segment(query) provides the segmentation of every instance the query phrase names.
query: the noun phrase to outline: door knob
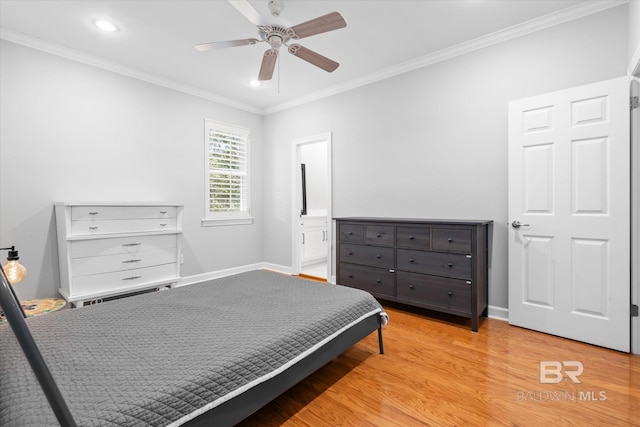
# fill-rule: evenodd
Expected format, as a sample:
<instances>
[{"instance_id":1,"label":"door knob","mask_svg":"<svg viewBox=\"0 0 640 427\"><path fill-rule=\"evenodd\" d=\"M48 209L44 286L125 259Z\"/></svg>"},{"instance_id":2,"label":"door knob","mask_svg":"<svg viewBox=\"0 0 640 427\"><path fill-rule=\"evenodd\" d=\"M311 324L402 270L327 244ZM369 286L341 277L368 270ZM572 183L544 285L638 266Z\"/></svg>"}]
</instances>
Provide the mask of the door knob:
<instances>
[{"instance_id":1,"label":"door knob","mask_svg":"<svg viewBox=\"0 0 640 427\"><path fill-rule=\"evenodd\" d=\"M514 220L511 224L512 227L516 229L520 228L522 226L530 226L530 224L523 224L516 220Z\"/></svg>"}]
</instances>

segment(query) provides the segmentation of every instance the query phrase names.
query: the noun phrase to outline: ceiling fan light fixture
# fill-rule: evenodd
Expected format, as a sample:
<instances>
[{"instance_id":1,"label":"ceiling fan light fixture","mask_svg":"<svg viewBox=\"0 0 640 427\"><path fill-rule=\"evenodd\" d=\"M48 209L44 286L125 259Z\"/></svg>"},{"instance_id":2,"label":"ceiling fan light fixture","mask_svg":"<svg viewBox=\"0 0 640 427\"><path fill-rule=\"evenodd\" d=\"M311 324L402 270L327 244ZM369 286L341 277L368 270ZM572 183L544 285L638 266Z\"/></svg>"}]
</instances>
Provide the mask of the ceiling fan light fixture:
<instances>
[{"instance_id":1,"label":"ceiling fan light fixture","mask_svg":"<svg viewBox=\"0 0 640 427\"><path fill-rule=\"evenodd\" d=\"M106 32L115 32L119 29L116 25L111 22L107 20L96 20L94 23L96 27Z\"/></svg>"},{"instance_id":2,"label":"ceiling fan light fixture","mask_svg":"<svg viewBox=\"0 0 640 427\"><path fill-rule=\"evenodd\" d=\"M277 17L278 17L284 8L284 4L282 0L270 0L268 4L268 8L272 16Z\"/></svg>"}]
</instances>

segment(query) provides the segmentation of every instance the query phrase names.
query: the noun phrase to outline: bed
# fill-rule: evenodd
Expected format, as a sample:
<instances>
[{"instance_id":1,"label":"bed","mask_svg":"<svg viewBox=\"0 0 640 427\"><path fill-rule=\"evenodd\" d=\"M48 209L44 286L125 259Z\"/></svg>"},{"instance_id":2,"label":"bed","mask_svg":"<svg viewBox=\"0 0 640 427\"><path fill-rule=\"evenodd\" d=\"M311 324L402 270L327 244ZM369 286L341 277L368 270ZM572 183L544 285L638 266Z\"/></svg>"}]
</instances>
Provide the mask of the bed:
<instances>
[{"instance_id":1,"label":"bed","mask_svg":"<svg viewBox=\"0 0 640 427\"><path fill-rule=\"evenodd\" d=\"M371 295L360 290L299 279L269 271L252 271L201 283L112 301L78 309L72 309L25 319L3 274L0 290L0 304L9 322L0 325L0 425L15 426L73 425L84 426L224 426L237 423L377 329L381 355L383 351L381 330L387 319L385 312Z\"/></svg>"}]
</instances>

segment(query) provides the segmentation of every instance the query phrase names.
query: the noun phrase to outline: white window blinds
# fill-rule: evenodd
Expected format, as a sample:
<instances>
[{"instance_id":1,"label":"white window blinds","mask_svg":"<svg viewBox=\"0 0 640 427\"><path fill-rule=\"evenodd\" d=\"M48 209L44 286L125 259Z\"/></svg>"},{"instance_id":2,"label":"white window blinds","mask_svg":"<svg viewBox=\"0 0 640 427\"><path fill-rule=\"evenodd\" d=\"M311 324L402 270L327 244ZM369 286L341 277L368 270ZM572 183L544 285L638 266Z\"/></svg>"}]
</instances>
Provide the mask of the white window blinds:
<instances>
[{"instance_id":1,"label":"white window blinds","mask_svg":"<svg viewBox=\"0 0 640 427\"><path fill-rule=\"evenodd\" d=\"M207 173L206 192L206 217L210 219L241 218L248 218L250 214L249 197L249 130L217 122L206 120L205 127L206 169Z\"/></svg>"}]
</instances>

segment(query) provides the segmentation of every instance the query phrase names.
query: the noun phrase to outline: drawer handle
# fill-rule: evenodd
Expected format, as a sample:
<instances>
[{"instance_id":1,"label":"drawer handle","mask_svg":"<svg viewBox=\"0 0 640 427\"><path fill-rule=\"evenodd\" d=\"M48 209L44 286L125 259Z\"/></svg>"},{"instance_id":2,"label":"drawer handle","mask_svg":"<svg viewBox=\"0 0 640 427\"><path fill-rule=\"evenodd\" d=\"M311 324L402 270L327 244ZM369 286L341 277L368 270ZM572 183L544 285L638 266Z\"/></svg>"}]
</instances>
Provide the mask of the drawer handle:
<instances>
[{"instance_id":1,"label":"drawer handle","mask_svg":"<svg viewBox=\"0 0 640 427\"><path fill-rule=\"evenodd\" d=\"M379 259L381 258L381 255L377 254L379 255L376 255L376 258Z\"/></svg>"},{"instance_id":2,"label":"drawer handle","mask_svg":"<svg viewBox=\"0 0 640 427\"><path fill-rule=\"evenodd\" d=\"M141 278L143 276L130 276L132 277L127 277L122 279L123 281L127 281L134 280Z\"/></svg>"},{"instance_id":3,"label":"drawer handle","mask_svg":"<svg viewBox=\"0 0 640 427\"><path fill-rule=\"evenodd\" d=\"M162 223L161 222L160 227L164 227L168 224L165 223Z\"/></svg>"},{"instance_id":4,"label":"drawer handle","mask_svg":"<svg viewBox=\"0 0 640 427\"><path fill-rule=\"evenodd\" d=\"M381 283L381 280L380 279L376 279L376 283Z\"/></svg>"},{"instance_id":5,"label":"drawer handle","mask_svg":"<svg viewBox=\"0 0 640 427\"><path fill-rule=\"evenodd\" d=\"M447 265L450 269L451 267L452 269L453 265L452 263L448 263Z\"/></svg>"},{"instance_id":6,"label":"drawer handle","mask_svg":"<svg viewBox=\"0 0 640 427\"><path fill-rule=\"evenodd\" d=\"M132 263L141 262L141 259L135 259L133 260L127 260L121 262L123 263Z\"/></svg>"},{"instance_id":7,"label":"drawer handle","mask_svg":"<svg viewBox=\"0 0 640 427\"><path fill-rule=\"evenodd\" d=\"M377 234L377 237L380 238L382 237L382 234Z\"/></svg>"},{"instance_id":8,"label":"drawer handle","mask_svg":"<svg viewBox=\"0 0 640 427\"><path fill-rule=\"evenodd\" d=\"M353 278L353 275L351 274L348 275L349 278Z\"/></svg>"},{"instance_id":9,"label":"drawer handle","mask_svg":"<svg viewBox=\"0 0 640 427\"><path fill-rule=\"evenodd\" d=\"M143 243L128 243L126 244L122 244L123 247L127 247L138 246L142 244Z\"/></svg>"},{"instance_id":10,"label":"drawer handle","mask_svg":"<svg viewBox=\"0 0 640 427\"><path fill-rule=\"evenodd\" d=\"M415 290L415 286L411 284L409 285L409 289L413 290L414 288Z\"/></svg>"},{"instance_id":11,"label":"drawer handle","mask_svg":"<svg viewBox=\"0 0 640 427\"><path fill-rule=\"evenodd\" d=\"M353 232L348 232L347 234L350 236L354 235L353 234Z\"/></svg>"},{"instance_id":12,"label":"drawer handle","mask_svg":"<svg viewBox=\"0 0 640 427\"><path fill-rule=\"evenodd\" d=\"M453 241L453 238L450 237L446 240L450 243Z\"/></svg>"},{"instance_id":13,"label":"drawer handle","mask_svg":"<svg viewBox=\"0 0 640 427\"><path fill-rule=\"evenodd\" d=\"M93 226L89 227L89 230L96 230L99 228L96 226Z\"/></svg>"},{"instance_id":14,"label":"drawer handle","mask_svg":"<svg viewBox=\"0 0 640 427\"><path fill-rule=\"evenodd\" d=\"M415 240L415 237L414 236L410 236L409 239L410 240Z\"/></svg>"},{"instance_id":15,"label":"drawer handle","mask_svg":"<svg viewBox=\"0 0 640 427\"><path fill-rule=\"evenodd\" d=\"M452 291L448 291L447 294L449 296L453 296L453 292Z\"/></svg>"},{"instance_id":16,"label":"drawer handle","mask_svg":"<svg viewBox=\"0 0 640 427\"><path fill-rule=\"evenodd\" d=\"M353 255L353 252L348 252L348 255Z\"/></svg>"},{"instance_id":17,"label":"drawer handle","mask_svg":"<svg viewBox=\"0 0 640 427\"><path fill-rule=\"evenodd\" d=\"M96 215L99 213L96 211L91 211L93 212L89 212L89 215Z\"/></svg>"},{"instance_id":18,"label":"drawer handle","mask_svg":"<svg viewBox=\"0 0 640 427\"><path fill-rule=\"evenodd\" d=\"M164 211L160 211L160 214L165 214L168 212L166 211L162 210Z\"/></svg>"},{"instance_id":19,"label":"drawer handle","mask_svg":"<svg viewBox=\"0 0 640 427\"><path fill-rule=\"evenodd\" d=\"M410 258L409 261L410 263L414 263L416 261L412 258Z\"/></svg>"}]
</instances>

